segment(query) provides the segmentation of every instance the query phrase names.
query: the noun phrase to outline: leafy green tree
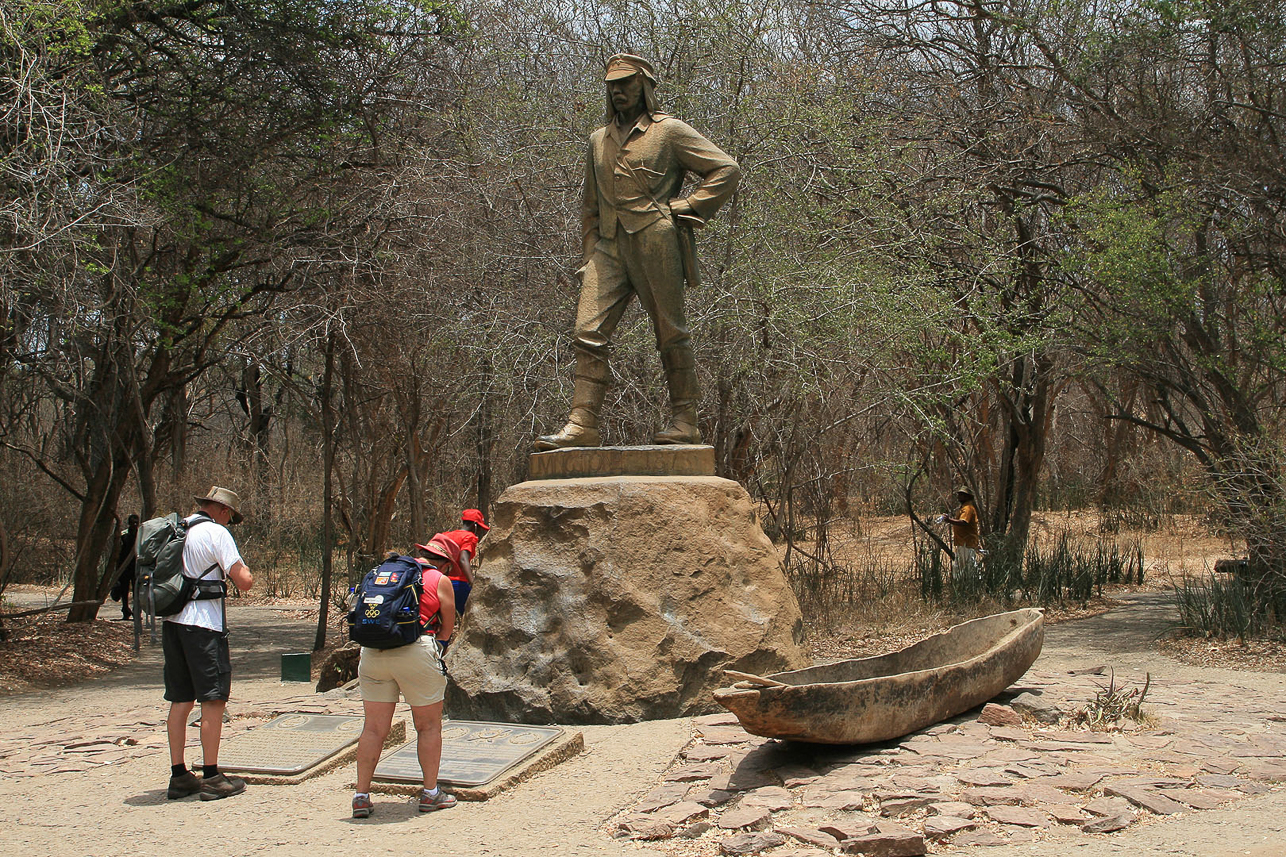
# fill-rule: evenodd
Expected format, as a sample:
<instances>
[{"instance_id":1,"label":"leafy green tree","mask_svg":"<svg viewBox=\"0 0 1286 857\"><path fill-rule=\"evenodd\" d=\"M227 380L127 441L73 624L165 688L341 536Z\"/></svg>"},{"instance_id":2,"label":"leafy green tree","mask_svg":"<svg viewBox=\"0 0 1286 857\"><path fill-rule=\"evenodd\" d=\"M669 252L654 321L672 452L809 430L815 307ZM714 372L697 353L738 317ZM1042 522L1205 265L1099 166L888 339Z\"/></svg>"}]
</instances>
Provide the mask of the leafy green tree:
<instances>
[{"instance_id":1,"label":"leafy green tree","mask_svg":"<svg viewBox=\"0 0 1286 857\"><path fill-rule=\"evenodd\" d=\"M1051 64L1076 87L1075 113L1107 174L1095 189L1079 196L1068 212L1069 270L1092 300L1084 338L1104 388L1118 402L1112 418L1140 425L1176 443L1203 466L1223 515L1248 544L1252 580L1265 607L1286 593L1286 543L1277 524L1283 507L1281 437L1286 397L1286 250L1281 189L1286 169L1281 101L1286 72L1280 59L1286 49L1286 25L1278 8L1233 1L1110 6L1097 23L1084 54L1051 54ZM1149 390L1146 405L1129 405L1112 382L1124 372Z\"/></svg>"}]
</instances>

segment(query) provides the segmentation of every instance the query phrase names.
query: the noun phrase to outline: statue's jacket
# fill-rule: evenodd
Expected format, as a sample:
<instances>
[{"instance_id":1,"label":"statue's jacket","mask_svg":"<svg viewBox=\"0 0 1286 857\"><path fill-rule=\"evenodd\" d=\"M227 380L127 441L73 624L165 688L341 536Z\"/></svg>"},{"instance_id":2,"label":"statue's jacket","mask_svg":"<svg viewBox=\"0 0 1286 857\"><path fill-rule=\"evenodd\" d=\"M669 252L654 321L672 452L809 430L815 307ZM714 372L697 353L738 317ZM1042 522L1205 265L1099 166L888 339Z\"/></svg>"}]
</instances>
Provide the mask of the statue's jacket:
<instances>
[{"instance_id":1,"label":"statue's jacket","mask_svg":"<svg viewBox=\"0 0 1286 857\"><path fill-rule=\"evenodd\" d=\"M687 171L702 177L686 199L696 216L681 218L688 225L700 225L713 216L735 191L742 172L732 158L685 122L664 114L649 115L645 110L621 146L607 125L591 133L588 147L582 213L584 259L588 260L598 239L615 239L618 227L634 234L662 218L674 220L668 203L679 194Z\"/></svg>"}]
</instances>

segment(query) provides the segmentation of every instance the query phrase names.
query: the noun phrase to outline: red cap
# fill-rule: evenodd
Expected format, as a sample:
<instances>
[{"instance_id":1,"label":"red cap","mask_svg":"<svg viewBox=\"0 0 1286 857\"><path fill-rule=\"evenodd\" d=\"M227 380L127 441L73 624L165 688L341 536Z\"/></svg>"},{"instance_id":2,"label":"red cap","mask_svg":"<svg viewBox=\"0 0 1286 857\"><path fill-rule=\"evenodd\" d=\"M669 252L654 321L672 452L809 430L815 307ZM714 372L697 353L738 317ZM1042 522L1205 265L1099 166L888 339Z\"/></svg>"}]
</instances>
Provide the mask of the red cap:
<instances>
[{"instance_id":1,"label":"red cap","mask_svg":"<svg viewBox=\"0 0 1286 857\"><path fill-rule=\"evenodd\" d=\"M415 547L426 552L450 561L451 558L444 547L431 542L427 544L416 544Z\"/></svg>"},{"instance_id":2,"label":"red cap","mask_svg":"<svg viewBox=\"0 0 1286 857\"><path fill-rule=\"evenodd\" d=\"M463 522L471 522L477 524L485 531L489 530L488 526L481 511L477 509L465 509L462 513L461 517Z\"/></svg>"}]
</instances>

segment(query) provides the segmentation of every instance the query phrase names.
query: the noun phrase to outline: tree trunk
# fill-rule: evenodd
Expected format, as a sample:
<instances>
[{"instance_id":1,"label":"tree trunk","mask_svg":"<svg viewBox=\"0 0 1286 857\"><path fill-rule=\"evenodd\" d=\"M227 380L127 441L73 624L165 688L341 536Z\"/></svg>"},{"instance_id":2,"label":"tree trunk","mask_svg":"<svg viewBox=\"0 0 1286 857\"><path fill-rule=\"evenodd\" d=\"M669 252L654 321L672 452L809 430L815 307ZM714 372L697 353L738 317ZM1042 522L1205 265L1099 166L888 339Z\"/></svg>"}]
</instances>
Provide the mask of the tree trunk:
<instances>
[{"instance_id":1,"label":"tree trunk","mask_svg":"<svg viewBox=\"0 0 1286 857\"><path fill-rule=\"evenodd\" d=\"M136 437L138 442L133 464L137 475L139 492L142 500L141 519L145 520L153 515L157 505L154 469L154 443L147 416L147 406L143 401L143 396L132 360L125 358L133 355L121 355L121 362L125 364L128 372L130 403L134 420L139 428Z\"/></svg>"},{"instance_id":2,"label":"tree trunk","mask_svg":"<svg viewBox=\"0 0 1286 857\"><path fill-rule=\"evenodd\" d=\"M117 524L116 507L130 471L128 461L117 460L117 456L108 456L103 459L95 470L83 497L77 535L77 548L73 573L73 600L79 602L93 602L71 609L68 614L67 622L90 622L96 618L99 606L110 590L117 545L114 539ZM110 556L109 560L104 565L103 556Z\"/></svg>"},{"instance_id":3,"label":"tree trunk","mask_svg":"<svg viewBox=\"0 0 1286 857\"><path fill-rule=\"evenodd\" d=\"M271 523L270 518L274 505L266 494L272 481L269 451L274 410L271 402L266 400L262 367L259 363L251 361L243 366L239 386L236 390L236 397L247 418L246 439L250 449L255 493L262 500L259 511L260 523L266 527Z\"/></svg>"},{"instance_id":4,"label":"tree trunk","mask_svg":"<svg viewBox=\"0 0 1286 857\"><path fill-rule=\"evenodd\" d=\"M335 418L333 406L333 387L335 339L333 331L327 337L321 397L321 407L323 443L323 509L321 586L318 621L313 650L318 652L325 647L329 618L328 613L332 590L334 529L332 512L334 456L334 434Z\"/></svg>"},{"instance_id":5,"label":"tree trunk","mask_svg":"<svg viewBox=\"0 0 1286 857\"><path fill-rule=\"evenodd\" d=\"M485 515L489 514L493 468L492 453L494 442L494 434L492 426L492 405L490 393L492 380L492 366L489 358L484 355L481 365L479 397L480 402L476 417L477 421L477 468L476 499L477 507Z\"/></svg>"},{"instance_id":6,"label":"tree trunk","mask_svg":"<svg viewBox=\"0 0 1286 857\"><path fill-rule=\"evenodd\" d=\"M186 468L187 406L186 385L179 385L170 393L168 416L170 421L172 469L176 473L183 472ZM148 513L154 514L155 504Z\"/></svg>"},{"instance_id":7,"label":"tree trunk","mask_svg":"<svg viewBox=\"0 0 1286 857\"><path fill-rule=\"evenodd\" d=\"M367 541L368 554L378 561L388 548L390 537L392 519L396 510L396 499L407 476L407 470L404 465L384 486L379 492L375 503L372 504Z\"/></svg>"},{"instance_id":8,"label":"tree trunk","mask_svg":"<svg viewBox=\"0 0 1286 857\"><path fill-rule=\"evenodd\" d=\"M1005 405L1004 415L1008 424L997 489L996 503L992 511L992 531L1006 535L1020 545L1026 544L1036 501L1048 433L1054 412L1052 372L1054 362L1044 354L1029 358L1023 357L1015 361L1011 377L1013 396L1007 397L1002 389L999 393Z\"/></svg>"},{"instance_id":9,"label":"tree trunk","mask_svg":"<svg viewBox=\"0 0 1286 857\"><path fill-rule=\"evenodd\" d=\"M409 400L406 404L405 423L407 436L405 445L408 498L409 502L411 529L416 538L428 538L420 463L423 456L419 440L422 407L418 379L414 380L414 388L408 392Z\"/></svg>"},{"instance_id":10,"label":"tree trunk","mask_svg":"<svg viewBox=\"0 0 1286 857\"><path fill-rule=\"evenodd\" d=\"M2 520L0 520L0 594L2 594L8 579L9 555L9 540L7 531Z\"/></svg>"},{"instance_id":11,"label":"tree trunk","mask_svg":"<svg viewBox=\"0 0 1286 857\"><path fill-rule=\"evenodd\" d=\"M1121 461L1132 451L1135 428L1134 424L1126 420L1114 420L1105 427L1106 439L1105 462L1099 481L1100 491L1098 501L1101 508L1109 508L1119 505L1125 499L1121 495L1121 487L1117 484ZM1119 405L1119 411L1128 412L1133 410L1139 387L1138 381L1133 378L1126 378Z\"/></svg>"}]
</instances>

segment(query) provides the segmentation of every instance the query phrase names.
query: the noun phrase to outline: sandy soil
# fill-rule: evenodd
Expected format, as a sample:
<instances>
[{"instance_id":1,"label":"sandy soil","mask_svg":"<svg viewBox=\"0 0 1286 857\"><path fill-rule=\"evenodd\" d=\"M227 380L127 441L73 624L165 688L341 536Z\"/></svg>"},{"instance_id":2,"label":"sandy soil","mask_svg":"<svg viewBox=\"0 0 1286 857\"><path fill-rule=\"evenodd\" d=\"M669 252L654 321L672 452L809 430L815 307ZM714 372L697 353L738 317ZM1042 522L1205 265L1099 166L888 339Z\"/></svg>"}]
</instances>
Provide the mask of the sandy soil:
<instances>
[{"instance_id":1,"label":"sandy soil","mask_svg":"<svg viewBox=\"0 0 1286 857\"><path fill-rule=\"evenodd\" d=\"M609 819L653 787L693 734L690 720L675 720L616 727L584 727L585 753L485 803L464 803L449 811L421 817L403 798L378 797L374 817L360 822L348 818L353 769L338 770L294 786L251 786L244 795L218 802L167 801L163 795L169 766L160 738L162 712L159 649L146 649L136 662L87 683L0 698L0 735L47 734L138 721L138 710L155 711L151 748L117 763L63 773L7 774L0 781L0 795L14 821L1 836L6 854L166 855L194 849L234 855L405 854L409 849L449 855L628 855L674 853L645 844L611 839L604 830ZM1226 681L1286 698L1286 674L1192 667L1158 653L1153 643L1172 619L1169 610L1153 602L1128 604L1099 617L1052 626L1038 668L1054 671L1107 662L1121 675ZM1087 857L1119 853L1270 857L1286 855L1286 789L1279 785L1270 793L1241 800L1229 808L1190 813L1079 842L1073 853ZM313 628L283 610L238 604L231 609L235 667L233 717L264 709L306 687L279 682L279 653L308 650ZM986 849L987 855L1063 855L1067 843L1037 843ZM23 751L9 746L10 762Z\"/></svg>"},{"instance_id":2,"label":"sandy soil","mask_svg":"<svg viewBox=\"0 0 1286 857\"><path fill-rule=\"evenodd\" d=\"M196 848L234 855L400 854L421 849L448 855L674 855L677 848L611 839L609 820L654 787L694 733L690 720L673 720L618 727L583 727L585 753L492 800L426 816L400 798L377 797L375 816L362 822L349 819L352 766L291 786L253 786L242 796L215 802L165 800L168 760L164 751L159 647L145 649L137 660L72 685L0 696L0 773L0 793L14 821L0 837L5 853L100 855L165 855ZM1225 808L1184 814L1074 843L1046 841L984 849L984 854L1099 857L1124 853L1216 857L1286 857L1286 788L1279 785L1272 792L1242 800ZM1150 601L1126 598L1126 603L1101 616L1051 626L1037 669L1053 671L1108 663L1122 676L1223 682L1286 698L1286 674L1180 661L1158 649L1156 642L1174 622L1173 612ZM272 710L273 704L302 690L279 681L280 654L311 649L313 626L306 611L254 602L233 604L234 698L229 709L237 727ZM1142 535L1153 590L1168 590L1168 577L1203 573L1217 558L1236 555L1235 546L1205 533L1199 522L1173 518L1158 532ZM21 761L33 755L32 740L3 743L3 736L31 735L41 740L114 730L141 742L111 764L35 770ZM853 545L869 552L900 553L907 543L905 519L865 522ZM1095 522L1070 515L1042 517L1036 531L1050 536L1067 528L1092 537ZM825 854L790 844L764 854ZM717 843L693 843L691 854L716 854ZM935 853L973 850L934 846ZM199 762L199 750L189 749L188 762ZM78 652L67 654L69 669Z\"/></svg>"}]
</instances>

